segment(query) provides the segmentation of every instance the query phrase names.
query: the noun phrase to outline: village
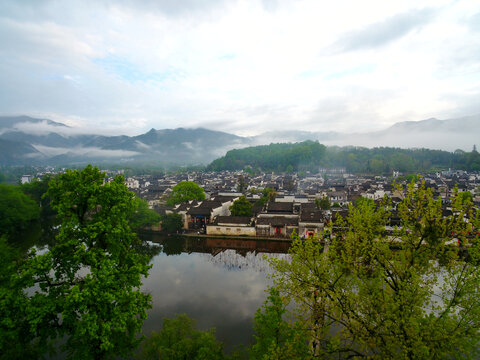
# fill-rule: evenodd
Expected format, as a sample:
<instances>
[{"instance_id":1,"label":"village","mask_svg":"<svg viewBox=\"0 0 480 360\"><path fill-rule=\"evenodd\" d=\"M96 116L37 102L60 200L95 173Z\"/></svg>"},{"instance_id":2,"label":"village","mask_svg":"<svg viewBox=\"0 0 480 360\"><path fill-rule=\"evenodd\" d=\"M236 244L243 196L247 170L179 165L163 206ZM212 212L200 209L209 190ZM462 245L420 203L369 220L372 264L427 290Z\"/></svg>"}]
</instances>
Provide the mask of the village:
<instances>
[{"instance_id":1,"label":"village","mask_svg":"<svg viewBox=\"0 0 480 360\"><path fill-rule=\"evenodd\" d=\"M391 176L362 176L349 174L342 168L335 169L320 169L316 174L308 173L301 177L294 173L252 175L243 171L203 172L196 172L155 176L150 175L126 177L126 185L141 198L147 200L149 207L162 215L173 213L181 214L183 225L182 233L215 236L269 238L274 239L290 239L293 233L303 238L314 236L322 232L325 227L339 216L345 217L348 213L348 206L364 197L379 202L387 195L391 202L391 214L389 228L400 224L396 211L396 206L401 200L410 179L395 171ZM464 193L469 192L475 205L480 205L480 173L470 173L460 170L450 170L435 173L421 175L426 187L431 189L435 197L441 197L444 215L450 214L450 197L455 190ZM167 206L166 201L175 185L183 181L193 181L204 189L206 197L203 201L194 200L173 206ZM231 216L231 205L243 195L252 205L252 216ZM263 189L270 189L271 193L268 199L263 198ZM152 227L153 232L161 230L160 225Z\"/></svg>"}]
</instances>

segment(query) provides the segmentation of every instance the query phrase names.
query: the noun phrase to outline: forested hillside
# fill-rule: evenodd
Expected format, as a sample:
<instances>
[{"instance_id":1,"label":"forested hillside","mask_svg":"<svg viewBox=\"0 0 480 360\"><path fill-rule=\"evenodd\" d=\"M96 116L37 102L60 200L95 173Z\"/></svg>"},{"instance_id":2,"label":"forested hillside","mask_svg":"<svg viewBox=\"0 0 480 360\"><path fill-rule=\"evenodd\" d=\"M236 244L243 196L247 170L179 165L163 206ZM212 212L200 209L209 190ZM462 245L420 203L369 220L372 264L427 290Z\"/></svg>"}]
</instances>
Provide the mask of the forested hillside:
<instances>
[{"instance_id":1,"label":"forested hillside","mask_svg":"<svg viewBox=\"0 0 480 360\"><path fill-rule=\"evenodd\" d=\"M466 152L459 150L452 152L424 149L407 149L384 147L375 148L351 147L327 147L315 141L307 141L299 143L277 144L251 147L230 151L224 156L214 161L208 166L208 170L216 171L227 170L239 170L250 166L253 170L272 171L296 171L318 169L318 167L344 167L349 173L365 173L376 174L389 173L394 170L406 173L451 168L473 171L480 171L480 155L475 149L471 152Z\"/></svg>"},{"instance_id":2,"label":"forested hillside","mask_svg":"<svg viewBox=\"0 0 480 360\"><path fill-rule=\"evenodd\" d=\"M291 171L320 166L324 164L325 160L326 147L315 141L307 141L299 143L290 143L274 144L251 147L237 150L237 149L228 151L226 155L212 162L207 168L214 171L243 169L248 166L254 169L260 169L264 171Z\"/></svg>"}]
</instances>

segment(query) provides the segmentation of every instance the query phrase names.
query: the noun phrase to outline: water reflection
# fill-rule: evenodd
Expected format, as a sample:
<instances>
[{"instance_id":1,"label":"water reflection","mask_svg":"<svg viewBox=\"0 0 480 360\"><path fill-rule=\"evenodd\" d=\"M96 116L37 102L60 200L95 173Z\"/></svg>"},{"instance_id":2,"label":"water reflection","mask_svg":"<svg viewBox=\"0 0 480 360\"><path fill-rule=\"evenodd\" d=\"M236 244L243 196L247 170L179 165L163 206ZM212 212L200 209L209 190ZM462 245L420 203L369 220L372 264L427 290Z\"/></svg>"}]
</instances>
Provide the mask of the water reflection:
<instances>
[{"instance_id":1,"label":"water reflection","mask_svg":"<svg viewBox=\"0 0 480 360\"><path fill-rule=\"evenodd\" d=\"M237 345L250 343L252 339L252 320L255 312L263 303L266 297L264 290L270 282L266 277L269 267L263 256L285 257L290 244L285 242L171 237L165 238L156 234L144 234L141 238L162 245L163 251L152 259L153 266L148 278L144 280L144 289L153 296L153 308L149 311L148 318L144 325L144 333L149 334L152 330L160 331L163 317L172 317L180 313L185 313L196 320L198 328L205 329L213 327L217 328L217 337L225 343L228 351Z\"/></svg>"}]
</instances>

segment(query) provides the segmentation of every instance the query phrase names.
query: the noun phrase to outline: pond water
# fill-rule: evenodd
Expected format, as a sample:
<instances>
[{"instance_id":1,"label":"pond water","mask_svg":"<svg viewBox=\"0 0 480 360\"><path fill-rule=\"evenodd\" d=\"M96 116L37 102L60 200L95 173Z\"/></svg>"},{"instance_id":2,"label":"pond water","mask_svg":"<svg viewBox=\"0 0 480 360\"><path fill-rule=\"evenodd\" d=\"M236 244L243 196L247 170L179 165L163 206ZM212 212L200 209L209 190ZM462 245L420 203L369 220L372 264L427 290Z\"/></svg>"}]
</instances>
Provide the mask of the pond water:
<instances>
[{"instance_id":1,"label":"pond water","mask_svg":"<svg viewBox=\"0 0 480 360\"><path fill-rule=\"evenodd\" d=\"M249 345L253 339L253 317L257 309L262 305L266 298L265 288L271 283L267 276L269 269L268 262L264 257L275 257L286 258L290 242L199 238L163 237L157 234L142 234L141 238L153 245L157 245L160 252L152 258L153 267L144 282L143 289L151 294L153 299L153 308L149 310L143 329L146 336L152 331L161 331L163 317L169 318L184 313L196 320L197 328L204 330L215 327L217 338L225 344L225 350L230 351L239 345Z\"/></svg>"}]
</instances>

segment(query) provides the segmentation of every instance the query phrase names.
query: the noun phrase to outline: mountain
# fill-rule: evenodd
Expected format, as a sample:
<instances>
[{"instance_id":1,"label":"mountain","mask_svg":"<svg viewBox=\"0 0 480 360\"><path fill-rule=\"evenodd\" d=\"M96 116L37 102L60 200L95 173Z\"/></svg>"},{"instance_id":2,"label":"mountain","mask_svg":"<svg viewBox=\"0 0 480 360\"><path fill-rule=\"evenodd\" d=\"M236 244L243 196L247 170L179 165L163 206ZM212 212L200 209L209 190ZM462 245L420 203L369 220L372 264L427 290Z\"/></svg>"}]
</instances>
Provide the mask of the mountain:
<instances>
[{"instance_id":1,"label":"mountain","mask_svg":"<svg viewBox=\"0 0 480 360\"><path fill-rule=\"evenodd\" d=\"M206 164L226 154L228 150L273 143L292 142L301 142L307 140L316 140L325 145L377 147L383 146L409 148L426 148L453 151L459 148L463 150L471 150L474 144L480 145L477 138L480 133L480 115L455 119L443 120L434 119L400 122L384 130L367 133L314 132L282 130L264 133L254 137L243 137L219 131L215 131L202 128L193 129L183 128L158 130L154 129L137 136L107 136L96 134L78 134L78 130L61 123L45 119L38 119L26 116L10 117L0 117L0 165L27 165L32 164L65 165L95 163L155 164L164 165L174 164L181 165Z\"/></svg>"},{"instance_id":2,"label":"mountain","mask_svg":"<svg viewBox=\"0 0 480 360\"><path fill-rule=\"evenodd\" d=\"M289 131L266 133L252 139L256 145L265 144L266 137L275 142L282 142L282 140L293 141L317 140L326 145L348 146L379 147L424 148L449 151L459 149L470 151L474 144L480 145L478 135L480 131L480 114L472 116L446 120L439 120L434 118L418 121L412 121L398 122L384 130L366 133L350 132L352 133Z\"/></svg>"},{"instance_id":3,"label":"mountain","mask_svg":"<svg viewBox=\"0 0 480 360\"><path fill-rule=\"evenodd\" d=\"M0 165L31 164L67 165L105 162L110 163L130 163L139 164L143 163L168 165L173 164L206 164L223 155L230 149L244 147L252 144L250 139L218 131L214 131L201 128L195 129L187 129L183 128L158 130L152 129L144 134L136 136L108 136L89 134L76 134L75 130L63 124L44 119L37 119L24 116L18 117L0 117L0 149L10 149L0 155Z\"/></svg>"},{"instance_id":4,"label":"mountain","mask_svg":"<svg viewBox=\"0 0 480 360\"><path fill-rule=\"evenodd\" d=\"M51 126L64 127L68 127L67 125L60 123L47 119L38 119L27 116L4 116L0 118L0 132L6 128L11 128L19 125L20 124L34 124L45 123Z\"/></svg>"}]
</instances>

